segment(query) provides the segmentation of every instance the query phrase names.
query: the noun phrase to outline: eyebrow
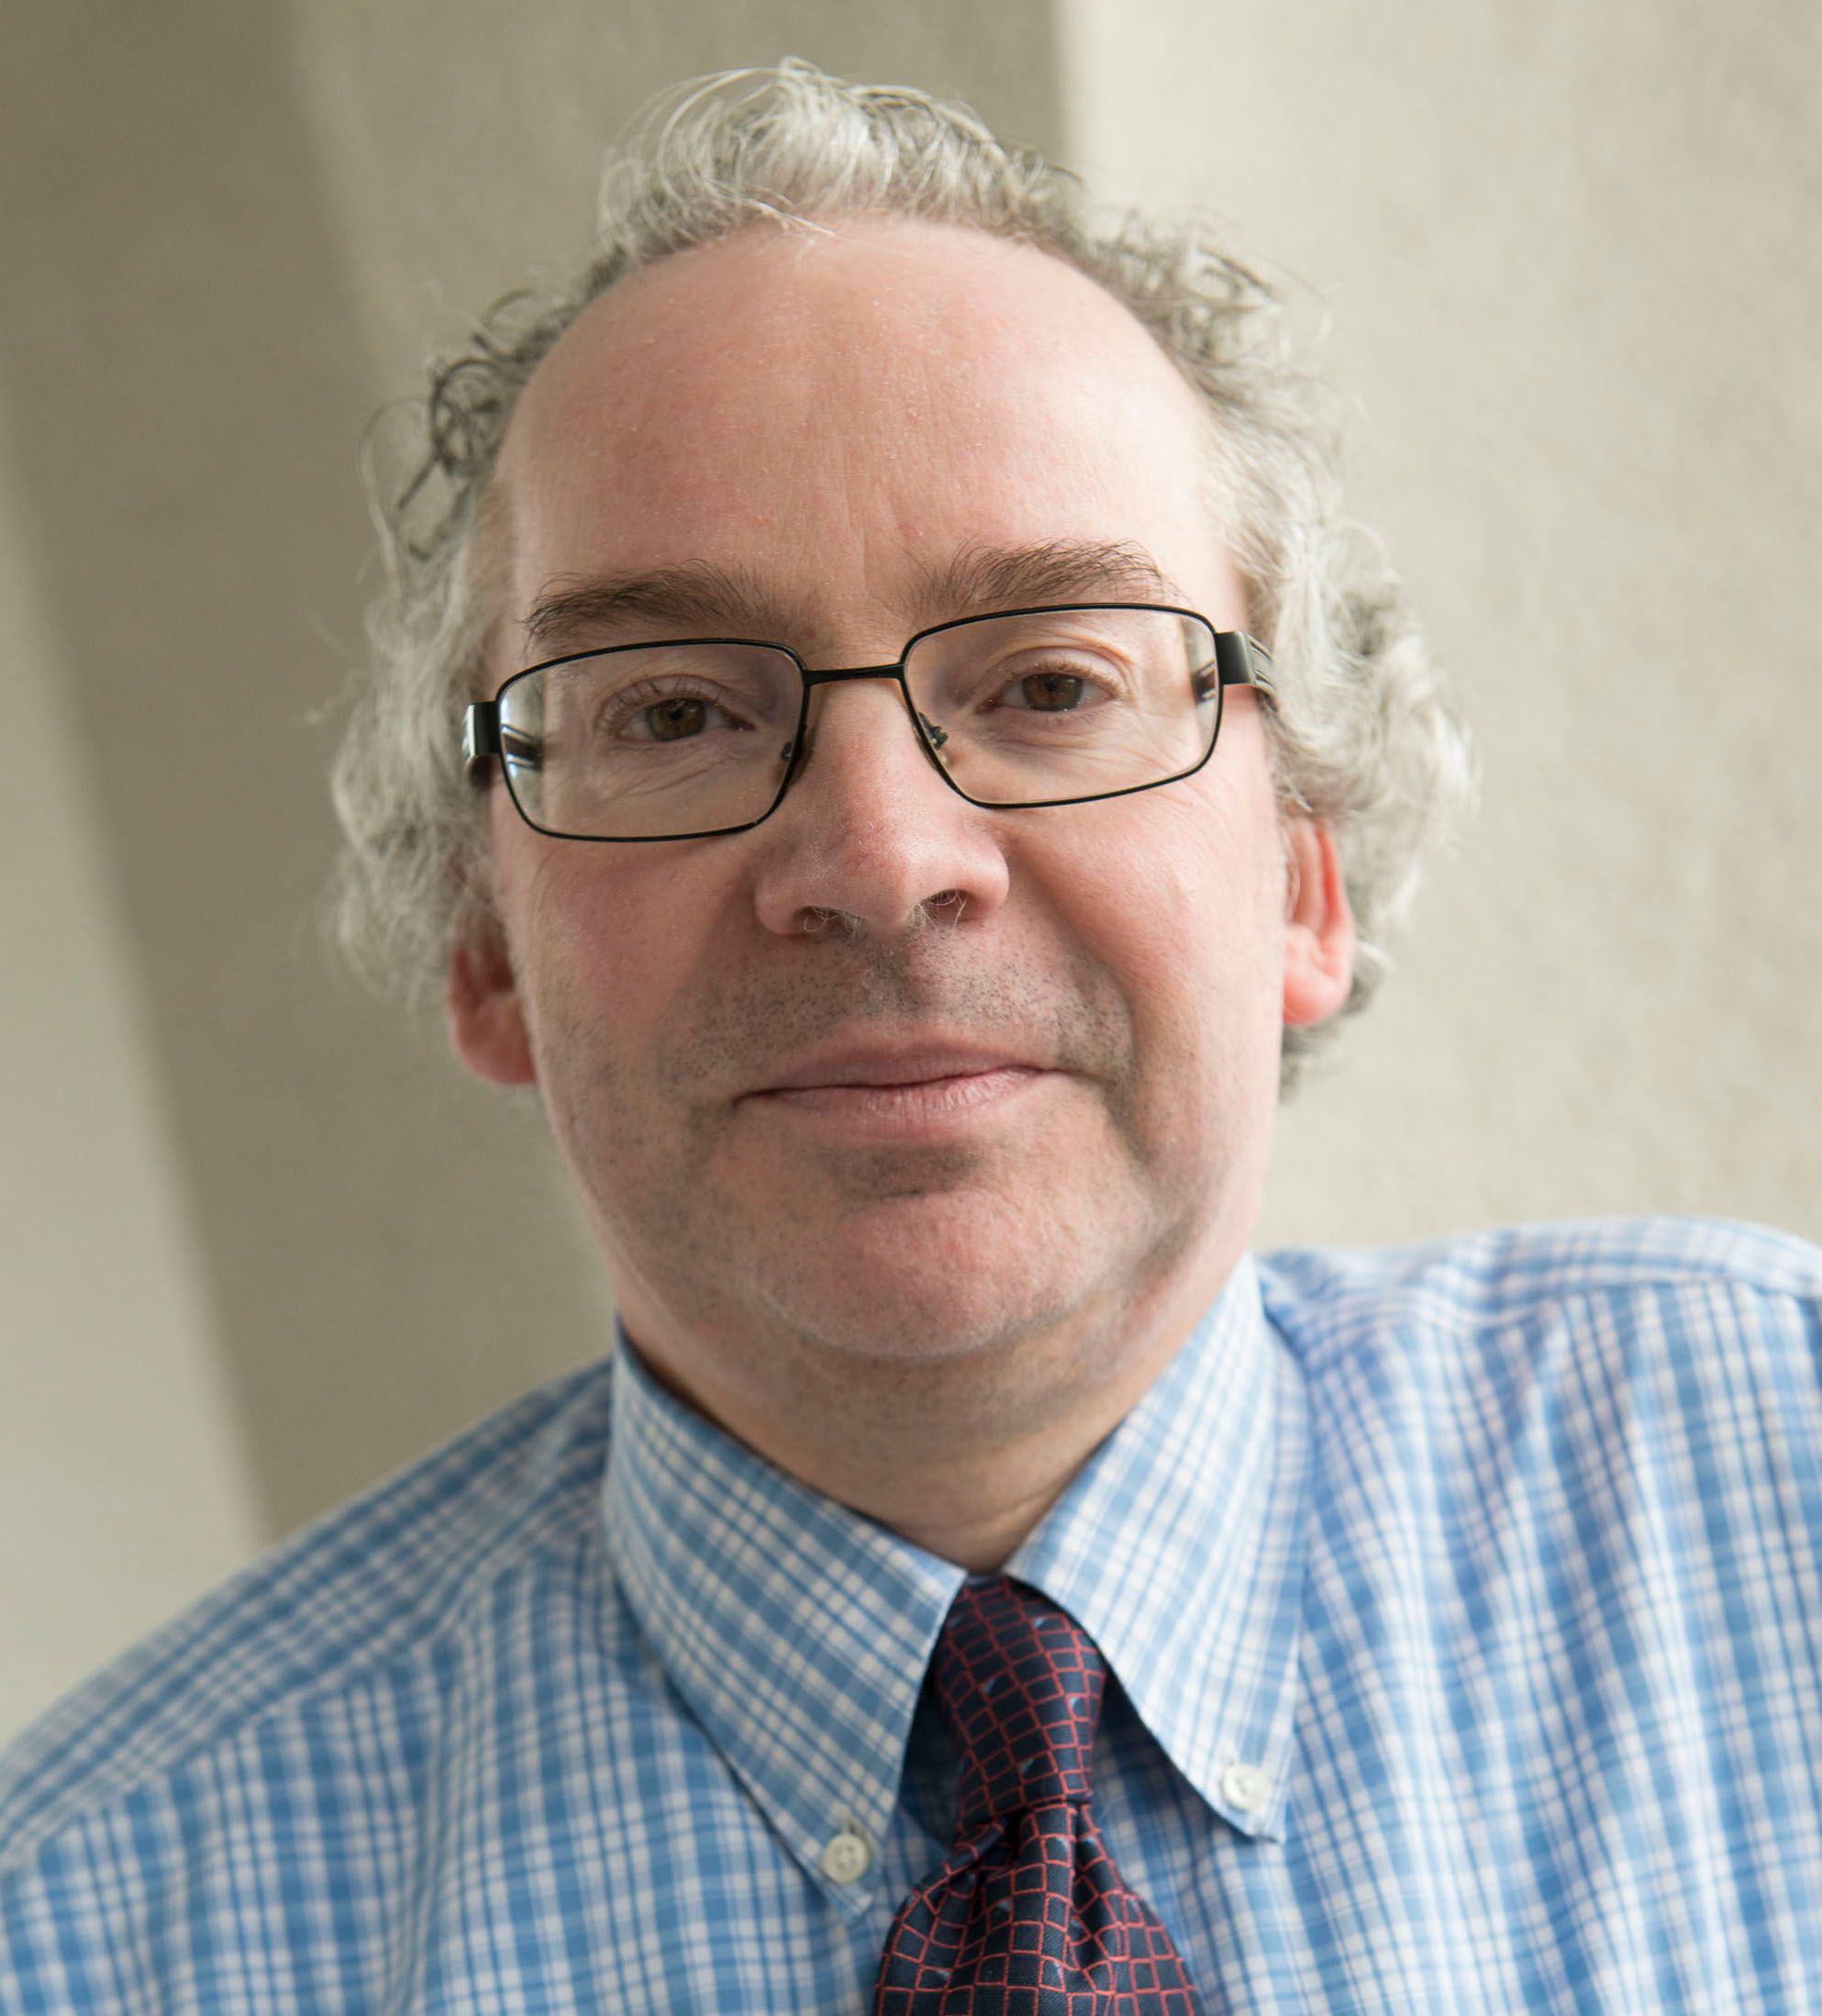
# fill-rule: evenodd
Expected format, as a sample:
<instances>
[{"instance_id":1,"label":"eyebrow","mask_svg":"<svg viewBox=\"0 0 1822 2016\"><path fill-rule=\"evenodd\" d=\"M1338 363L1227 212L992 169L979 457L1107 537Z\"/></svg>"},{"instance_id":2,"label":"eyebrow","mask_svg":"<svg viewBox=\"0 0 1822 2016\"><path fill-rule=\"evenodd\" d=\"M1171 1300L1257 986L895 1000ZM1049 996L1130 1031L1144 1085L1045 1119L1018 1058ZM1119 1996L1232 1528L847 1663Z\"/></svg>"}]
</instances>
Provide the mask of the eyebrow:
<instances>
[{"instance_id":1,"label":"eyebrow","mask_svg":"<svg viewBox=\"0 0 1822 2016\"><path fill-rule=\"evenodd\" d=\"M918 599L927 621L1019 607L1095 599L1182 602L1183 592L1145 549L1135 541L1094 541L1061 539L1031 545L1009 547L970 546L943 568L927 575Z\"/></svg>"},{"instance_id":2,"label":"eyebrow","mask_svg":"<svg viewBox=\"0 0 1822 2016\"><path fill-rule=\"evenodd\" d=\"M649 623L685 631L733 633L762 639L783 635L791 626L789 616L750 574L699 560L639 572L559 579L539 595L521 621L532 647L542 652L573 640L579 633L623 624Z\"/></svg>"},{"instance_id":3,"label":"eyebrow","mask_svg":"<svg viewBox=\"0 0 1822 2016\"><path fill-rule=\"evenodd\" d=\"M781 601L748 571L696 560L644 571L556 579L535 600L521 624L534 652L559 650L584 634L631 624L658 626L681 633L732 635L782 642L815 629L804 613ZM1183 592L1138 542L1061 539L1019 546L969 545L945 564L925 570L913 590L917 625L1017 607L1099 599L1182 603Z\"/></svg>"}]
</instances>

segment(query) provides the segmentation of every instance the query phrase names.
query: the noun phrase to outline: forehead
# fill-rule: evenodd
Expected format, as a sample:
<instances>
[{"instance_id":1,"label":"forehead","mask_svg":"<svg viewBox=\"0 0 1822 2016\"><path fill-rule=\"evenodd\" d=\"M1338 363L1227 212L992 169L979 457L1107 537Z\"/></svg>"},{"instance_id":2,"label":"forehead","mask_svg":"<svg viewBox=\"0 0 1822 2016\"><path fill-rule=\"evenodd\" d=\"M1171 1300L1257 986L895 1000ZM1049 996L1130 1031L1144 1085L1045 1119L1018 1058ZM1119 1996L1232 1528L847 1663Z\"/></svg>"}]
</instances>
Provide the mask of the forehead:
<instances>
[{"instance_id":1,"label":"forehead","mask_svg":"<svg viewBox=\"0 0 1822 2016\"><path fill-rule=\"evenodd\" d=\"M566 584L702 563L758 584L809 633L860 621L903 622L932 578L971 550L1117 542L1144 550L1207 613L1237 620L1235 579L1206 504L1205 407L1138 320L1084 275L1039 250L945 225L851 218L815 231L762 225L658 263L593 303L539 366L510 424L497 481L513 618Z\"/></svg>"}]
</instances>

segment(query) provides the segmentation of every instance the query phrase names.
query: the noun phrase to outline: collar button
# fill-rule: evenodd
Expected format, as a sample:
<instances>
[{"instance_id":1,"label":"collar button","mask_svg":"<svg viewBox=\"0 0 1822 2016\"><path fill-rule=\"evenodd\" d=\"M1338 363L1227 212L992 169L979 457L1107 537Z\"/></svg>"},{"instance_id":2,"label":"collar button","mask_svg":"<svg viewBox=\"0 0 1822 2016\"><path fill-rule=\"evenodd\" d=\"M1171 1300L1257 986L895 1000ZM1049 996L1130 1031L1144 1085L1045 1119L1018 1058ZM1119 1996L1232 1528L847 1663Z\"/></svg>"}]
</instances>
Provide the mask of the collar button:
<instances>
[{"instance_id":1,"label":"collar button","mask_svg":"<svg viewBox=\"0 0 1822 2016\"><path fill-rule=\"evenodd\" d=\"M1272 1787L1268 1774L1259 1766L1241 1763L1235 1763L1227 1767L1221 1781L1222 1792L1227 1800L1239 1811L1250 1814L1261 1810L1270 1801Z\"/></svg>"},{"instance_id":2,"label":"collar button","mask_svg":"<svg viewBox=\"0 0 1822 2016\"><path fill-rule=\"evenodd\" d=\"M829 1881L843 1885L853 1884L868 1872L872 1859L871 1847L865 1838L850 1826L846 1826L829 1839L821 1852L820 1867Z\"/></svg>"}]
</instances>

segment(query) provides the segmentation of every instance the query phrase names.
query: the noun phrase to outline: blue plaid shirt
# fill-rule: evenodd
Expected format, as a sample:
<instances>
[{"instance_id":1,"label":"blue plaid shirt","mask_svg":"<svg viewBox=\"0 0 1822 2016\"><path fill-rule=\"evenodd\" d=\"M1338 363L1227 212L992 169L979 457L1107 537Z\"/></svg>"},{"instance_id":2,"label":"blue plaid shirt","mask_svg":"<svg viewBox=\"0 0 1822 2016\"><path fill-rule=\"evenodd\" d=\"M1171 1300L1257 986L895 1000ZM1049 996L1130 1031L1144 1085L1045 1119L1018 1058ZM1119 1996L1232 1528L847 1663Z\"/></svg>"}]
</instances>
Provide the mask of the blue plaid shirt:
<instances>
[{"instance_id":1,"label":"blue plaid shirt","mask_svg":"<svg viewBox=\"0 0 1822 2016\"><path fill-rule=\"evenodd\" d=\"M1242 1267L1196 1334L1007 1566L1081 1620L1116 1676L1095 1755L1097 1812L1116 1861L1167 1923L1215 2007L1235 2011L1775 2011L1822 2009L1822 1256L1778 1235L1688 1222L1501 1233L1376 1256L1290 1253ZM947 1848L955 1762L920 1683L961 1571L792 1481L662 1394L623 1345L616 1356L532 1395L290 1541L63 1701L0 1759L0 2010L28 2011L861 2011L900 1895Z\"/></svg>"}]
</instances>

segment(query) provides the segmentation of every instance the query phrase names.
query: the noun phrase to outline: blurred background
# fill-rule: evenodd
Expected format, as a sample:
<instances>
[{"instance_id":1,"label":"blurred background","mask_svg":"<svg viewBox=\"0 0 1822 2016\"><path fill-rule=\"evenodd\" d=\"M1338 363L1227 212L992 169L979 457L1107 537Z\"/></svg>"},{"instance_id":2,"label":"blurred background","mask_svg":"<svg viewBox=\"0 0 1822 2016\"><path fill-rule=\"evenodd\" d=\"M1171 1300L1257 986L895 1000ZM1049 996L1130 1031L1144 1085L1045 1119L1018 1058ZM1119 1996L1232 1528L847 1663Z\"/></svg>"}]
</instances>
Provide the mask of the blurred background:
<instances>
[{"instance_id":1,"label":"blurred background","mask_svg":"<svg viewBox=\"0 0 1822 2016\"><path fill-rule=\"evenodd\" d=\"M336 842L324 782L375 574L355 462L362 425L491 299L583 253L602 149L650 94L696 72L802 54L839 72L963 96L1006 136L1056 153L1111 199L1209 209L1307 294L1307 321L1352 409L1352 507L1386 536L1480 740L1487 804L1467 843L1435 874L1382 1004L1286 1112L1264 1242L1384 1242L1505 1221L1644 1210L1732 1214L1822 1238L1822 13L1805 0L1535 0L1528 6L1339 0L694 0L657 9L620 0L14 0L0 98L0 661L8 756L0 817L0 1741L67 1686L268 1544L527 1388L605 1350L609 1295L530 1105L465 1083L440 1039L334 976L315 919Z\"/></svg>"}]
</instances>

